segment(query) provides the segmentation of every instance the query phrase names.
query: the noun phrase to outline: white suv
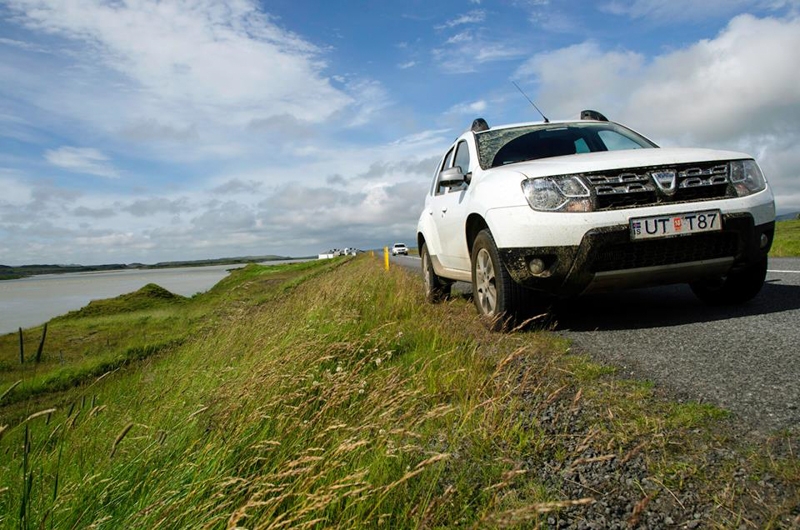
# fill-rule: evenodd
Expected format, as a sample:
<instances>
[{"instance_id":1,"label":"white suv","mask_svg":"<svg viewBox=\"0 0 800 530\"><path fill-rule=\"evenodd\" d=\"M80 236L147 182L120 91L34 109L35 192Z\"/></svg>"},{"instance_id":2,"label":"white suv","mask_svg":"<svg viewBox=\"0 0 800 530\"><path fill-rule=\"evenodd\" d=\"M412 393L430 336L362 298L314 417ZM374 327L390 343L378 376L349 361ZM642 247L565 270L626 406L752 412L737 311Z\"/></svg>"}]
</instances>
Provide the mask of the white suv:
<instances>
[{"instance_id":1,"label":"white suv","mask_svg":"<svg viewBox=\"0 0 800 530\"><path fill-rule=\"evenodd\" d=\"M594 291L672 283L689 283L696 295L708 303L740 303L755 297L764 281L774 230L775 209L773 195L758 165L748 154L692 148L660 148L648 139L594 111L583 111L580 120L531 123L489 128L481 118L452 144L439 163L418 223L417 236L428 300L435 301L448 295L453 280L472 282L474 302L480 313L496 323L526 307L538 305L552 296L567 297Z\"/></svg>"},{"instance_id":2,"label":"white suv","mask_svg":"<svg viewBox=\"0 0 800 530\"><path fill-rule=\"evenodd\" d=\"M391 253L394 256L401 255L408 255L408 250L405 244L403 243L396 243L392 246Z\"/></svg>"}]
</instances>

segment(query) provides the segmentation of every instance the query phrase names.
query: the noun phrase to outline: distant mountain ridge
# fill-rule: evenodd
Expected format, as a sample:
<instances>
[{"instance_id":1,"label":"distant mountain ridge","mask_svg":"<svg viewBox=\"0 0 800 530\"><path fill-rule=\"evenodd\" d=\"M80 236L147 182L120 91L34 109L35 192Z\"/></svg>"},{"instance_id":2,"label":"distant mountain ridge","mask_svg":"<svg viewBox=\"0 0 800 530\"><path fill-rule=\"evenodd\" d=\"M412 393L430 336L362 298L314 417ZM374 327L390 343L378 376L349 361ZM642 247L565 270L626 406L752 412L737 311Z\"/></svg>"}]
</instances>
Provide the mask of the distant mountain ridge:
<instances>
[{"instance_id":1,"label":"distant mountain ridge","mask_svg":"<svg viewBox=\"0 0 800 530\"><path fill-rule=\"evenodd\" d=\"M135 263L127 264L84 265L74 264L65 265L51 264L37 264L17 266L0 265L0 280L14 279L43 274L59 274L79 272L90 272L133 269L151 269L185 267L195 267L219 265L228 265L244 263L255 263L271 261L299 259L307 259L273 255L251 256L196 260L175 261L150 264Z\"/></svg>"}]
</instances>

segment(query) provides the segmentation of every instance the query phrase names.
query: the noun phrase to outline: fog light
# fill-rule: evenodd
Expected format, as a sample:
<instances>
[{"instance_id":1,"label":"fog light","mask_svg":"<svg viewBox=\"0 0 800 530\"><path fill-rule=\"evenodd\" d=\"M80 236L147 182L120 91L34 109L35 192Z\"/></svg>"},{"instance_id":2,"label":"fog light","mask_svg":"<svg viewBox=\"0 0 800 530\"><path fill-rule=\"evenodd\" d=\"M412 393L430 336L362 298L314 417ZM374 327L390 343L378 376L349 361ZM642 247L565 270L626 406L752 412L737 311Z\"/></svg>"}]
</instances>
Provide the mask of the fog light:
<instances>
[{"instance_id":1,"label":"fog light","mask_svg":"<svg viewBox=\"0 0 800 530\"><path fill-rule=\"evenodd\" d=\"M762 233L760 237L760 246L762 249L766 248L769 243L769 238L766 234Z\"/></svg>"},{"instance_id":2,"label":"fog light","mask_svg":"<svg viewBox=\"0 0 800 530\"><path fill-rule=\"evenodd\" d=\"M535 275L539 275L544 272L545 268L545 264L543 260L536 258L530 261L528 266L531 273Z\"/></svg>"}]
</instances>

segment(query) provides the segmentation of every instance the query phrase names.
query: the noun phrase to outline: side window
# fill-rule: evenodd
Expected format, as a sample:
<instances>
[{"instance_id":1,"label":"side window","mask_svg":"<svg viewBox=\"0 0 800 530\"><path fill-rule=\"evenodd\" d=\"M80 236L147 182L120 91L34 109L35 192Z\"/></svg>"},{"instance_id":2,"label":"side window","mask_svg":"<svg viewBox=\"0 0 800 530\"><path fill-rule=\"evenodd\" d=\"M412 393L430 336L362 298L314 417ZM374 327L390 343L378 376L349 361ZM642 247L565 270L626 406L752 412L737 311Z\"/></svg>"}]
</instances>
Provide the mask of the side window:
<instances>
[{"instance_id":1,"label":"side window","mask_svg":"<svg viewBox=\"0 0 800 530\"><path fill-rule=\"evenodd\" d=\"M440 172L451 167L453 158L454 148L451 148L448 152L439 170Z\"/></svg>"},{"instance_id":2,"label":"side window","mask_svg":"<svg viewBox=\"0 0 800 530\"><path fill-rule=\"evenodd\" d=\"M441 165L438 170L435 178L436 182L435 194L438 195L445 193L448 189L445 187L438 185L439 174L446 169L452 167L453 155L456 148L451 148L446 155Z\"/></svg>"},{"instance_id":3,"label":"side window","mask_svg":"<svg viewBox=\"0 0 800 530\"><path fill-rule=\"evenodd\" d=\"M455 158L452 167L460 167L463 174L467 175L471 170L470 158L468 145L466 141L462 141L456 146ZM466 182L459 185L450 187L449 190L451 192L464 190L467 186Z\"/></svg>"},{"instance_id":4,"label":"side window","mask_svg":"<svg viewBox=\"0 0 800 530\"><path fill-rule=\"evenodd\" d=\"M468 146L466 141L461 141L458 145L456 149L455 161L453 165L454 167L457 166L461 167L462 173L465 174L469 173L471 171L470 164L470 159Z\"/></svg>"}]
</instances>

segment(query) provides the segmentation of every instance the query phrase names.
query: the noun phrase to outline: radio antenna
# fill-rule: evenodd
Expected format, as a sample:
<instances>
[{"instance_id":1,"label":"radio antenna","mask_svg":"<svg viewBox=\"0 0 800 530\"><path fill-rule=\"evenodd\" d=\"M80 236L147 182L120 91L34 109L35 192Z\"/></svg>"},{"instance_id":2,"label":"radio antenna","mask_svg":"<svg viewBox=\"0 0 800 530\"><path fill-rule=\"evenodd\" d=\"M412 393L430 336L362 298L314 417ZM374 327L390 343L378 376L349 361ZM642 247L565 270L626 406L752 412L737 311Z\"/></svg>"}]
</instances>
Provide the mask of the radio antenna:
<instances>
[{"instance_id":1,"label":"radio antenna","mask_svg":"<svg viewBox=\"0 0 800 530\"><path fill-rule=\"evenodd\" d=\"M518 85L515 81L512 80L512 83L519 91L528 101L542 117L544 121L544 123L550 123L548 119L535 104L525 93Z\"/></svg>"}]
</instances>

